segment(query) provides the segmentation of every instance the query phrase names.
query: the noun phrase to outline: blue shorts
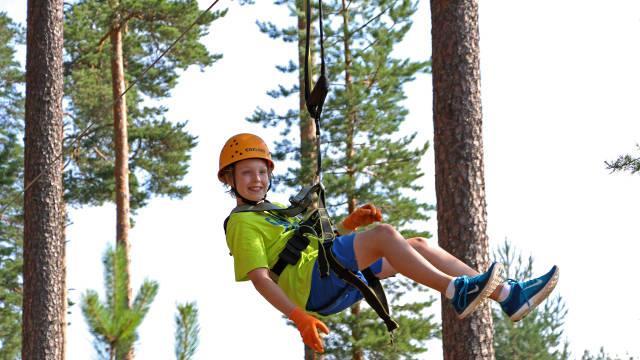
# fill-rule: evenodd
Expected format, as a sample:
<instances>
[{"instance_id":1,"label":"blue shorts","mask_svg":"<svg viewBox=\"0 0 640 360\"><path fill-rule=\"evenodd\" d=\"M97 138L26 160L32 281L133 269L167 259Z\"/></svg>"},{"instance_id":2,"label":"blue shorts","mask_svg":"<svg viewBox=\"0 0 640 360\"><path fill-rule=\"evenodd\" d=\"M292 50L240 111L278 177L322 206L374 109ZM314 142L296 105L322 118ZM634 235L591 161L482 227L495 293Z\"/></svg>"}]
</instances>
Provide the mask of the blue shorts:
<instances>
[{"instance_id":1,"label":"blue shorts","mask_svg":"<svg viewBox=\"0 0 640 360\"><path fill-rule=\"evenodd\" d=\"M317 260L313 267L311 290L306 309L324 315L328 315L337 313L351 306L363 298L359 290L340 279L334 271L330 271L329 276L321 279ZM347 235L337 237L333 242L332 249L336 258L344 267L355 272L366 283L364 276L359 270L354 251L354 244L355 232ZM378 274L382 269L382 259L379 259L370 266L374 274Z\"/></svg>"}]
</instances>

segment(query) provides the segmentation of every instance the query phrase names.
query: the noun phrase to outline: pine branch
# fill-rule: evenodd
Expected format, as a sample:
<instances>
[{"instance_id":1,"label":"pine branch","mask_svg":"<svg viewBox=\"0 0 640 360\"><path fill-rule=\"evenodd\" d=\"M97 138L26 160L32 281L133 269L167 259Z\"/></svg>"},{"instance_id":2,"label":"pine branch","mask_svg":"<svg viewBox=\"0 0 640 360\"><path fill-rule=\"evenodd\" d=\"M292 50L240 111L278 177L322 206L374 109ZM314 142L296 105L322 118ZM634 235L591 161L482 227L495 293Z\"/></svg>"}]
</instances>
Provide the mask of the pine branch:
<instances>
[{"instance_id":1,"label":"pine branch","mask_svg":"<svg viewBox=\"0 0 640 360\"><path fill-rule=\"evenodd\" d=\"M353 35L358 33L364 30L374 21L378 19L394 6L398 0L395 0L393 3L376 15L371 18L365 23L359 27L352 31L348 31L347 37L350 39ZM330 48L341 42L345 40L343 36L336 34L336 40L325 47Z\"/></svg>"},{"instance_id":2,"label":"pine branch","mask_svg":"<svg viewBox=\"0 0 640 360\"><path fill-rule=\"evenodd\" d=\"M605 164L608 170L611 170L611 173L618 171L628 171L634 174L640 171L640 157L633 157L630 155L622 155L617 158L614 162L609 162L605 161ZM640 145L638 148L640 149Z\"/></svg>"},{"instance_id":3,"label":"pine branch","mask_svg":"<svg viewBox=\"0 0 640 360\"><path fill-rule=\"evenodd\" d=\"M175 352L176 358L179 360L191 360L197 348L199 342L198 338L199 334L198 313L198 308L194 301L189 303L181 304L177 305L178 312L175 317L175 325L176 329L175 334L176 339Z\"/></svg>"}]
</instances>

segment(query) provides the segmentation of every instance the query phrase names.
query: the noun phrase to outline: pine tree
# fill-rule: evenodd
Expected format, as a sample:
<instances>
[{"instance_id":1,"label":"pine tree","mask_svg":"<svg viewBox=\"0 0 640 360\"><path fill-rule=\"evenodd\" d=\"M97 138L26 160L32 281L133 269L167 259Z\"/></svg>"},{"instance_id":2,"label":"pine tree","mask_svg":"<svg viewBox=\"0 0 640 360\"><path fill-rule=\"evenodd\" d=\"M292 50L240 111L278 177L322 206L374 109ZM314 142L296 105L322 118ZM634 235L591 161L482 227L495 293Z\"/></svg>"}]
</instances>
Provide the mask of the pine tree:
<instances>
[{"instance_id":1,"label":"pine tree","mask_svg":"<svg viewBox=\"0 0 640 360\"><path fill-rule=\"evenodd\" d=\"M189 302L182 304L178 304L177 308L178 312L175 317L175 336L176 340L175 349L176 360L188 360L192 359L197 349L199 342L199 337L198 308L196 302Z\"/></svg>"},{"instance_id":2,"label":"pine tree","mask_svg":"<svg viewBox=\"0 0 640 360\"><path fill-rule=\"evenodd\" d=\"M640 151L640 145L636 145L637 149L636 149L639 153L638 155L627 154L619 156L615 161L609 162L605 162L606 167L613 172L618 171L627 171L633 174L640 172Z\"/></svg>"},{"instance_id":3,"label":"pine tree","mask_svg":"<svg viewBox=\"0 0 640 360\"><path fill-rule=\"evenodd\" d=\"M23 133L24 109L24 96L21 90L25 78L19 63L15 59L15 48L24 41L23 30L4 13L0 12L0 358L10 360L19 359L21 347L21 316L23 284L22 278L23 222L20 193L22 188L23 150L20 139Z\"/></svg>"},{"instance_id":4,"label":"pine tree","mask_svg":"<svg viewBox=\"0 0 640 360\"><path fill-rule=\"evenodd\" d=\"M385 291L389 301L393 319L400 323L400 328L394 331L392 346L389 342L386 328L380 324L380 320L374 311L363 306L357 316L347 311L321 318L331 330L331 334L325 339L325 359L329 360L348 359L353 358L356 353L364 359L378 359L382 360L405 359L412 359L418 354L428 351L425 341L439 336L439 327L431 317L422 314L434 304L434 298L429 296L425 287L406 279L398 279L384 282ZM410 293L422 300L414 302L401 301L403 297ZM354 329L362 335L358 338L354 338L353 333Z\"/></svg>"},{"instance_id":5,"label":"pine tree","mask_svg":"<svg viewBox=\"0 0 640 360\"><path fill-rule=\"evenodd\" d=\"M489 258L486 213L480 85L478 2L474 0L458 2L431 0L433 83L433 109L438 233L438 241L444 249L473 268L484 270L489 266ZM443 346L444 360L473 359L494 359L492 320L489 306L483 305L463 321L459 320L454 310L442 295Z\"/></svg>"},{"instance_id":6,"label":"pine tree","mask_svg":"<svg viewBox=\"0 0 640 360\"><path fill-rule=\"evenodd\" d=\"M555 360L569 360L568 342L563 339L563 331L564 321L567 314L566 306L561 296L558 295L546 301L543 306L537 308L521 321L513 323L503 311L496 305L492 309L494 328L494 346L497 360L518 360L522 359ZM525 261L521 254L514 250L506 240L501 247L494 253L495 260L505 265L507 278L520 279L527 279L533 276L533 259L530 255Z\"/></svg>"},{"instance_id":7,"label":"pine tree","mask_svg":"<svg viewBox=\"0 0 640 360\"><path fill-rule=\"evenodd\" d=\"M88 290L82 295L81 304L82 312L95 339L95 348L102 357L112 360L124 359L129 353L138 337L137 330L144 319L158 291L158 284L154 281L144 280L131 307L127 304L127 279L129 275L126 271L126 260L124 249L118 246L114 249L109 247L103 256L104 274L104 282L106 295L104 303L100 299L98 293L94 290Z\"/></svg>"},{"instance_id":8,"label":"pine tree","mask_svg":"<svg viewBox=\"0 0 640 360\"><path fill-rule=\"evenodd\" d=\"M324 177L330 211L341 216L355 209L358 204L373 202L385 211L385 221L395 225L407 236L428 234L410 229L411 222L428 218L426 213L430 207L405 194L407 190L419 190L415 183L422 175L418 168L418 162L427 149L427 144L411 150L416 133L401 138L397 133L408 111L399 104L405 97L401 87L427 68L428 63L392 58L391 52L395 44L401 41L411 25L410 17L415 11L415 3L408 1L370 1L351 8L343 1L327 2L324 31L329 81L333 86L326 103L321 124ZM326 339L327 357L342 358L344 348L349 348L349 356L357 360L363 356L390 358L409 356L425 351L423 341L434 336L436 330L430 319L421 312L430 301L406 304L399 317L401 327L408 331L416 328L414 321L425 331L399 336L395 350L386 346L388 339L383 325L378 321L371 327L371 320L377 318L372 309L355 307L355 314L344 313L326 320L338 331ZM249 121L280 127L283 140L276 141L274 156L278 159L302 160L302 151L292 140L291 128L304 118L299 109L292 109L283 114L258 108ZM300 32L297 26L281 28L269 22L259 23L262 30L271 37L299 43ZM289 169L288 174L276 179L287 186L295 188L308 181L308 172L316 167L308 165ZM281 86L268 93L276 99L300 93L299 84L291 86ZM392 282L394 299L405 293L412 284ZM290 8L292 15L298 19L300 2L277 1ZM299 72L301 65L290 61L288 65L277 68L286 73Z\"/></svg>"},{"instance_id":9,"label":"pine tree","mask_svg":"<svg viewBox=\"0 0 640 360\"><path fill-rule=\"evenodd\" d=\"M303 69L306 60L311 75L314 67L313 55L307 60L305 51L306 41L306 16L307 0L296 0L295 5L289 4L292 15L296 17L297 23L296 28L279 29L271 22L258 22L261 31L273 38L280 38L286 42L297 41L298 57L297 66L291 62L287 68L279 68L283 72L292 72L297 70L298 78L298 104L300 148L300 166L298 182L301 186L311 186L319 180L315 171L317 162L317 140L315 120L305 111L306 107L304 98L305 78ZM324 360L323 354L316 355L312 348L304 344L304 358L312 360ZM273 97L279 97L276 93L272 92ZM284 89L287 97L291 94ZM309 42L310 49L312 49L312 41ZM291 92L297 90L295 85ZM314 25L308 24L312 30ZM281 86L280 91L284 91Z\"/></svg>"},{"instance_id":10,"label":"pine tree","mask_svg":"<svg viewBox=\"0 0 640 360\"><path fill-rule=\"evenodd\" d=\"M633 360L636 359L632 356L626 355L624 358L617 355L613 355L606 353L604 348L602 347L601 347L598 352L597 354L592 354L589 350L585 350L581 358L581 360Z\"/></svg>"},{"instance_id":11,"label":"pine tree","mask_svg":"<svg viewBox=\"0 0 640 360\"><path fill-rule=\"evenodd\" d=\"M31 0L27 6L26 64L24 155L24 241L22 339L22 359L65 359L66 272L65 257L64 220L65 206L63 198L62 163L60 159L63 149L63 0Z\"/></svg>"},{"instance_id":12,"label":"pine tree","mask_svg":"<svg viewBox=\"0 0 640 360\"><path fill-rule=\"evenodd\" d=\"M73 205L99 205L107 201L116 201L116 244L124 249L126 272L130 272L129 238L130 212L145 206L151 196L158 195L181 198L190 193L190 188L179 183L187 173L190 151L196 144L196 139L185 131L186 122L174 124L165 118L166 108L154 102L160 99L168 97L172 88L176 85L180 72L191 65L199 65L201 69L214 63L221 55L211 55L200 41L213 21L224 15L226 11L201 13L196 0L81 0L68 7L66 13L65 45L67 53L65 91L68 96L71 138L82 134L74 152L72 165L64 175L68 190L65 195ZM182 34L186 34L160 60L155 62ZM127 303L132 306L131 286L127 283ZM137 84L124 95L125 90L134 79ZM197 25L187 32L195 20ZM134 358L131 352L126 359Z\"/></svg>"},{"instance_id":13,"label":"pine tree","mask_svg":"<svg viewBox=\"0 0 640 360\"><path fill-rule=\"evenodd\" d=\"M72 205L99 205L114 200L114 144L112 102L111 45L107 38L112 33L113 19L120 18L125 85L129 86L134 79L138 82L125 94L128 137L131 153L129 158L131 211L144 207L153 195L162 195L177 198L185 197L191 189L179 183L187 171L189 152L196 144L195 139L185 131L185 122L173 123L164 117L167 109L156 102L170 96L170 91L177 83L181 71L192 65L198 65L202 69L213 64L222 55L209 53L200 41L206 34L209 25L227 12L205 13L184 38L143 76L142 72L198 17L200 11L195 0L123 0L113 6L113 1L82 0L65 8L65 44L66 56L65 69L65 92L68 102L66 113L70 118L67 124L68 137L73 138L91 125L90 131L82 137L70 168L64 175L67 188L66 197Z\"/></svg>"}]
</instances>

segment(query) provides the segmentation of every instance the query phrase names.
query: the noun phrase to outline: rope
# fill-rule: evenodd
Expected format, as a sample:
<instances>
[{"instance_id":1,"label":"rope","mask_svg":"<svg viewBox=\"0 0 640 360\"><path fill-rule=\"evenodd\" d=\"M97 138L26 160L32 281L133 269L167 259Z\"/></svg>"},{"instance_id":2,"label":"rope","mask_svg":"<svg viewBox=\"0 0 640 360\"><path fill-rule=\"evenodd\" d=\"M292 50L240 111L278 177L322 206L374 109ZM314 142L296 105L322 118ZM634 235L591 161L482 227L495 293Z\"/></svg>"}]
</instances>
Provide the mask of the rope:
<instances>
[{"instance_id":1,"label":"rope","mask_svg":"<svg viewBox=\"0 0 640 360\"><path fill-rule=\"evenodd\" d=\"M202 11L199 15L180 35L170 46L166 49L149 65L142 72L120 95L112 100L107 106L110 107L121 98L134 86L139 82L142 77L166 55L169 51L173 49L178 42L182 40L187 33L199 22L201 18L215 6L220 0L215 0L208 8ZM46 171L62 158L66 151L63 151L56 156L48 166L28 183L24 188L24 189L17 193L10 201L3 205L0 211L0 221L4 220L6 211L11 204L15 203L20 196L28 191L38 179L44 175ZM80 140L86 136L93 127L98 124L94 121L92 121L73 139L71 149L77 148ZM70 162L69 160L63 167L64 170Z\"/></svg>"}]
</instances>

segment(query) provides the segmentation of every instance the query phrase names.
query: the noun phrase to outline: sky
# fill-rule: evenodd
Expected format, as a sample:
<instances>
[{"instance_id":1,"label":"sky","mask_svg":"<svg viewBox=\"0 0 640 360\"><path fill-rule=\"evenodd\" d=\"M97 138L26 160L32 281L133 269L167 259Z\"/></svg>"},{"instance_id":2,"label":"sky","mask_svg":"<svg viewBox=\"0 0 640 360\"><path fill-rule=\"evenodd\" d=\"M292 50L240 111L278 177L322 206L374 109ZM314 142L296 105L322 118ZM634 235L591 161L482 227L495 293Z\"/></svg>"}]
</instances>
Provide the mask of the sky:
<instances>
[{"instance_id":1,"label":"sky","mask_svg":"<svg viewBox=\"0 0 640 360\"><path fill-rule=\"evenodd\" d=\"M632 0L592 1L593 0L483 1L479 7L481 73L486 194L490 245L497 246L507 238L525 255L534 256L534 272L541 273L556 263L562 272L555 293L563 297L569 311L564 328L574 358L579 358L584 350L597 351L601 345L611 354L640 356L637 330L640 326L639 287L635 285L638 244L638 207L640 203L640 176L610 172L603 163L635 150L640 138L640 108L638 104L640 73L640 2ZM174 310L179 302L196 301L200 311L200 345L195 359L234 358L262 358L301 359L303 352L296 329L286 326L280 315L258 295L249 283L236 283L221 224L234 204L216 180L218 154L225 139L239 132L254 132L273 139L275 133L244 121L257 106L272 107L271 101L265 92L281 82L291 82L273 67L296 57L295 48L270 39L258 31L255 20L268 18L283 24L287 22L287 12L268 1L242 8L235 2L221 1L219 7L230 7L229 15L214 23L205 42L210 51L225 54L223 59L203 72L194 67L183 74L171 97L162 102L169 108L168 119L189 122L187 129L200 140L193 152L190 171L184 182L192 187L192 193L183 200L155 199L135 217L135 226L130 233L134 293L145 278L160 282L160 290L139 332L140 338L136 348L137 359L173 359ZM115 207L109 206L71 209L67 255L69 297L77 304L70 308L67 359L95 359L92 340L77 303L87 288L103 292L101 254L115 239ZM405 87L409 112L403 131L417 131L419 140L433 140L431 76L425 73ZM413 28L395 55L427 60L431 55L429 2L422 1ZM421 162L424 190L417 196L435 205L434 159L431 149ZM26 1L0 0L0 10L25 23ZM433 340L423 359L442 359L440 342ZM434 213L425 230L438 235ZM272 194L273 199L286 202L289 194ZM294 101L273 106L296 106ZM210 4L200 0L201 9Z\"/></svg>"}]
</instances>

